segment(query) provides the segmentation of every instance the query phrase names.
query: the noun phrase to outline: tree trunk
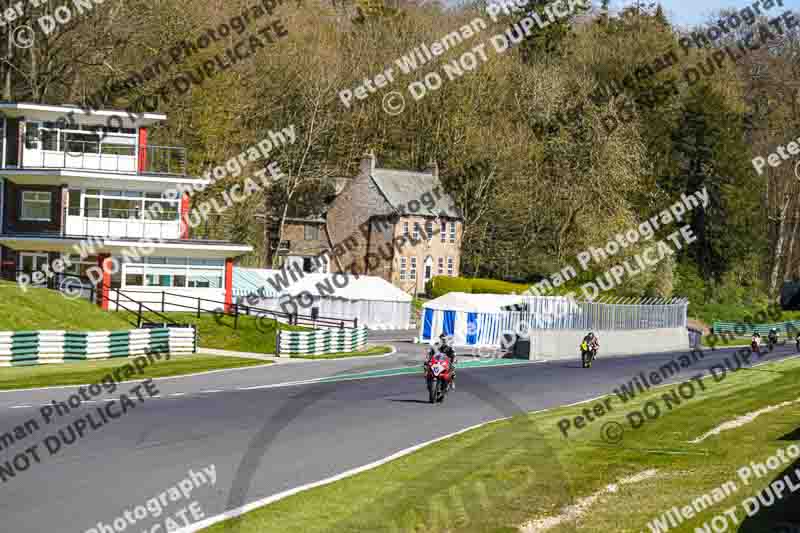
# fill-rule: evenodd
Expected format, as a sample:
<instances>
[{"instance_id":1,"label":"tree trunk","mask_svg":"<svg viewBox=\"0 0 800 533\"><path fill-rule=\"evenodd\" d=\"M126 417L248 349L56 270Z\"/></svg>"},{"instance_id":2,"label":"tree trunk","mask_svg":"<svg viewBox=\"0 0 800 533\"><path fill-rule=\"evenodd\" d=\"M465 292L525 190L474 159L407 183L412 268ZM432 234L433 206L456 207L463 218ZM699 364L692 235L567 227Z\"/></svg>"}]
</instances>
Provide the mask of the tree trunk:
<instances>
[{"instance_id":1,"label":"tree trunk","mask_svg":"<svg viewBox=\"0 0 800 533\"><path fill-rule=\"evenodd\" d=\"M796 220L797 212L796 208L792 210L791 223L788 230L789 236L789 240L787 248L785 265L784 268L784 277L789 276L792 280L792 272L796 269L793 260L793 250L795 241L797 226Z\"/></svg>"},{"instance_id":2,"label":"tree trunk","mask_svg":"<svg viewBox=\"0 0 800 533\"><path fill-rule=\"evenodd\" d=\"M277 249L280 249L280 247L282 240L285 221L287 214L290 200L292 199L288 198L283 207L278 230L278 245ZM277 262L279 255L277 252L272 259L272 268L277 268Z\"/></svg>"},{"instance_id":3,"label":"tree trunk","mask_svg":"<svg viewBox=\"0 0 800 533\"><path fill-rule=\"evenodd\" d=\"M786 214L790 201L791 197L786 195L784 204L779 213L779 220L777 240L773 256L773 266L770 278L769 291L770 299L777 301L778 291L778 276L779 278L782 262L782 251L786 236Z\"/></svg>"}]
</instances>

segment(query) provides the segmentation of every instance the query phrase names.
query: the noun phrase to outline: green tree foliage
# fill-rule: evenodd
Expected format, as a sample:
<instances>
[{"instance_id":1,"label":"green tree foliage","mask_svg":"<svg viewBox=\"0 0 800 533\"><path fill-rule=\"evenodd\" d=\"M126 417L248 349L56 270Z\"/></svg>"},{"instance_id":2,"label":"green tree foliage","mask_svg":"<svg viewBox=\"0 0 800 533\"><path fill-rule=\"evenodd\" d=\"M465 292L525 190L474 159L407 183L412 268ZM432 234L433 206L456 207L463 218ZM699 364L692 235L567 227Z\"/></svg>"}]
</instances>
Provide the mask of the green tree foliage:
<instances>
[{"instance_id":1,"label":"green tree foliage","mask_svg":"<svg viewBox=\"0 0 800 533\"><path fill-rule=\"evenodd\" d=\"M800 245L793 239L800 213L792 162L758 176L749 161L798 136L798 41L796 32L786 32L779 43L722 66L691 86L683 78L683 69L708 60L716 48L693 49L687 54L678 45L680 30L672 26L660 4L640 3L615 12L605 0L598 9L554 22L504 53L496 53L488 39L507 30L532 9L545 21L544 0L531 0L524 8L493 23L483 2L454 5L398 3L370 0L281 4L274 12L289 34L228 69L216 71L186 91L157 94L180 76L197 69L257 31L251 26L171 62L169 51L253 7L247 0L208 4L193 0L138 1L97 5L93 12L23 51L0 42L5 99L84 104L88 97L145 69L160 58L170 63L159 75L127 91L102 93L102 106L146 110L144 97L158 97L157 106L170 120L152 130L151 143L188 147L190 172L198 176L268 136L269 132L295 125L298 139L268 156L288 176L227 213L213 235L246 240L258 248L248 262L264 265L265 218L319 214L330 195L334 178L353 176L363 152L374 149L382 166L421 169L435 158L443 184L465 215L461 271L469 277L536 280L572 265L579 275L568 284L573 288L643 250L641 242L584 271L577 266L576 255L591 246L598 247L670 205L681 195L707 186L712 204L686 217L698 240L683 253L622 284L618 295L688 296L706 302L720 301L719 290L755 302L773 278L800 276ZM478 17L490 26L405 75L394 61L420 46L441 40ZM462 76L448 79L442 67L482 43L488 57ZM353 90L392 66L395 80L344 106L339 92ZM263 169L269 160L250 163L239 176L228 176L203 193L209 197ZM442 86L417 99L406 88L434 71L444 78ZM403 112L389 115L382 106L388 91L398 91L406 98ZM664 87L673 87L659 102L647 97ZM661 229L654 239L663 239L679 225ZM33 11L19 24L32 22L39 12Z\"/></svg>"}]
</instances>

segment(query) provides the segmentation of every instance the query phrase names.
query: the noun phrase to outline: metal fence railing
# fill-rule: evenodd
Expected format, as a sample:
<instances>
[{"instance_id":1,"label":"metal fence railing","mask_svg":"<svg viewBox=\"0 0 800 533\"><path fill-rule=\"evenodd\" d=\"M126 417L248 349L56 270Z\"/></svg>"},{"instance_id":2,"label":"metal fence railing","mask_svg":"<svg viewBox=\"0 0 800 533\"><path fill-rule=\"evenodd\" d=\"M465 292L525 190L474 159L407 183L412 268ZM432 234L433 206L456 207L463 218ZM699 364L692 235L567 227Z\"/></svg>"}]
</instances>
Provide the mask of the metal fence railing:
<instances>
[{"instance_id":1,"label":"metal fence railing","mask_svg":"<svg viewBox=\"0 0 800 533\"><path fill-rule=\"evenodd\" d=\"M506 319L516 327L520 327L520 323L532 329L568 329L604 331L687 327L688 300L675 298L669 300L649 299L629 301L622 298L611 298L607 301L581 301L565 297L535 297L526 298L525 303L514 306L504 313L508 315Z\"/></svg>"}]
</instances>

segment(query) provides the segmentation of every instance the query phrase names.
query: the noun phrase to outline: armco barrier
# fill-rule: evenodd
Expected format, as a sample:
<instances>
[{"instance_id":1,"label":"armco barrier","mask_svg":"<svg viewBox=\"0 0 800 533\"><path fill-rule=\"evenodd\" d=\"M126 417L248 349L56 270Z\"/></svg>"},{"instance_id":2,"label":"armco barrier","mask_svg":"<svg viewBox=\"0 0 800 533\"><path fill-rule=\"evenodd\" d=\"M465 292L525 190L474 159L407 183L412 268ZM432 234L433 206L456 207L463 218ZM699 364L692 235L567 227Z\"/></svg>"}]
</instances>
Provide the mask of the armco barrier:
<instances>
[{"instance_id":1,"label":"armco barrier","mask_svg":"<svg viewBox=\"0 0 800 533\"><path fill-rule=\"evenodd\" d=\"M0 367L58 363L73 360L89 360L131 356L154 352L175 354L196 352L197 340L196 328L187 327L169 327L165 328L139 329L124 331L77 332L55 331L36 331L0 332Z\"/></svg>"},{"instance_id":2,"label":"armco barrier","mask_svg":"<svg viewBox=\"0 0 800 533\"><path fill-rule=\"evenodd\" d=\"M289 331L279 330L276 345L279 356L289 357L293 355L316 355L321 354L358 351L366 346L368 334L366 326L359 328L349 328L306 331Z\"/></svg>"}]
</instances>

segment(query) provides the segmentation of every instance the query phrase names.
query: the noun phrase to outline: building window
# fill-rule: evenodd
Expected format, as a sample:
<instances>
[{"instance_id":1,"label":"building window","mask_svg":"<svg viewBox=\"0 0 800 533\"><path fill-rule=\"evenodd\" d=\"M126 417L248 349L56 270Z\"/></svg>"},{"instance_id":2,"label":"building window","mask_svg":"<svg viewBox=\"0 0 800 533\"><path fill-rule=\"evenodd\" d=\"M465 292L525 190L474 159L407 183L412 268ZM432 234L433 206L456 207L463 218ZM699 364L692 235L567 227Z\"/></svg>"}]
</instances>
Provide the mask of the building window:
<instances>
[{"instance_id":1,"label":"building window","mask_svg":"<svg viewBox=\"0 0 800 533\"><path fill-rule=\"evenodd\" d=\"M73 194L78 198L79 191L70 189L70 198L68 214L72 216L81 216L93 218L129 219L136 219L143 218L147 220L162 221L178 221L180 217L179 199L166 199L159 193L146 193L134 191L123 191L87 189L83 197L84 206L81 211L80 201L73 200Z\"/></svg>"},{"instance_id":2,"label":"building window","mask_svg":"<svg viewBox=\"0 0 800 533\"><path fill-rule=\"evenodd\" d=\"M440 241L441 243L445 243L446 239L446 232L447 234L446 227L446 222L441 222L440 229Z\"/></svg>"},{"instance_id":3,"label":"building window","mask_svg":"<svg viewBox=\"0 0 800 533\"><path fill-rule=\"evenodd\" d=\"M403 281L406 279L406 275L407 261L405 257L401 257L400 260L400 280Z\"/></svg>"},{"instance_id":4,"label":"building window","mask_svg":"<svg viewBox=\"0 0 800 533\"><path fill-rule=\"evenodd\" d=\"M441 257L439 257L438 260L438 275L443 275L444 273L444 259Z\"/></svg>"},{"instance_id":5,"label":"building window","mask_svg":"<svg viewBox=\"0 0 800 533\"><path fill-rule=\"evenodd\" d=\"M419 223L415 222L414 223L413 240L416 241L420 240L419 239L419 235L420 229Z\"/></svg>"},{"instance_id":6,"label":"building window","mask_svg":"<svg viewBox=\"0 0 800 533\"><path fill-rule=\"evenodd\" d=\"M304 225L304 236L305 240L314 241L318 241L320 238L320 227L316 225L309 225Z\"/></svg>"},{"instance_id":7,"label":"building window","mask_svg":"<svg viewBox=\"0 0 800 533\"><path fill-rule=\"evenodd\" d=\"M410 261L410 266L409 279L413 281L416 281L417 277L417 259L416 257L412 257Z\"/></svg>"},{"instance_id":8,"label":"building window","mask_svg":"<svg viewBox=\"0 0 800 533\"><path fill-rule=\"evenodd\" d=\"M433 235L433 223L431 222L426 222L425 230L427 235L427 242L431 242Z\"/></svg>"},{"instance_id":9,"label":"building window","mask_svg":"<svg viewBox=\"0 0 800 533\"><path fill-rule=\"evenodd\" d=\"M90 255L84 258L79 255L64 255L62 258L65 264L64 270L64 274L77 276L81 278L88 278L87 271L92 268L98 266L98 259L95 255Z\"/></svg>"},{"instance_id":10,"label":"building window","mask_svg":"<svg viewBox=\"0 0 800 533\"><path fill-rule=\"evenodd\" d=\"M447 260L447 267L448 275L450 276L454 276L454 261L452 257L448 257Z\"/></svg>"},{"instance_id":11,"label":"building window","mask_svg":"<svg viewBox=\"0 0 800 533\"><path fill-rule=\"evenodd\" d=\"M450 225L450 243L455 243L456 237L456 226L455 222L451 222Z\"/></svg>"},{"instance_id":12,"label":"building window","mask_svg":"<svg viewBox=\"0 0 800 533\"><path fill-rule=\"evenodd\" d=\"M210 259L194 259L163 257L146 257L135 263L126 261L123 265L124 281L124 287L141 286L191 288L223 288L224 260Z\"/></svg>"},{"instance_id":13,"label":"building window","mask_svg":"<svg viewBox=\"0 0 800 533\"><path fill-rule=\"evenodd\" d=\"M41 191L22 191L21 213L20 220L39 221L51 221L51 203L52 197L51 192Z\"/></svg>"},{"instance_id":14,"label":"building window","mask_svg":"<svg viewBox=\"0 0 800 533\"><path fill-rule=\"evenodd\" d=\"M403 225L403 234L407 239L409 235L409 224L408 222L404 222Z\"/></svg>"},{"instance_id":15,"label":"building window","mask_svg":"<svg viewBox=\"0 0 800 533\"><path fill-rule=\"evenodd\" d=\"M74 157L81 154L122 155L132 157L136 155L136 145L138 141L138 134L134 128L109 128L98 126L86 125L76 126L72 128L59 128L57 123L49 122L31 122L25 122L25 149L30 150L40 150L62 152Z\"/></svg>"}]
</instances>

